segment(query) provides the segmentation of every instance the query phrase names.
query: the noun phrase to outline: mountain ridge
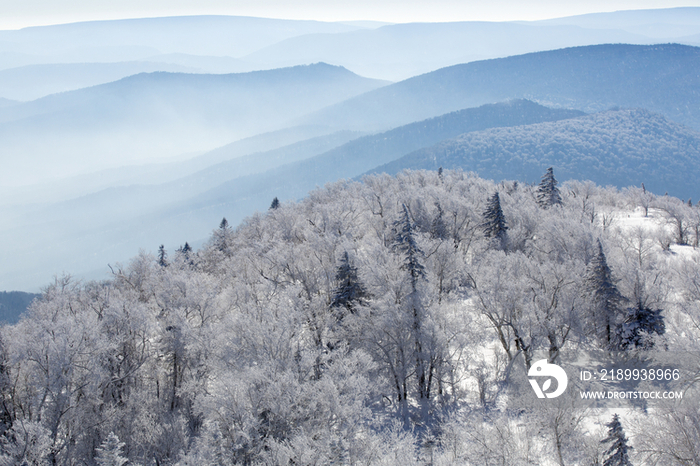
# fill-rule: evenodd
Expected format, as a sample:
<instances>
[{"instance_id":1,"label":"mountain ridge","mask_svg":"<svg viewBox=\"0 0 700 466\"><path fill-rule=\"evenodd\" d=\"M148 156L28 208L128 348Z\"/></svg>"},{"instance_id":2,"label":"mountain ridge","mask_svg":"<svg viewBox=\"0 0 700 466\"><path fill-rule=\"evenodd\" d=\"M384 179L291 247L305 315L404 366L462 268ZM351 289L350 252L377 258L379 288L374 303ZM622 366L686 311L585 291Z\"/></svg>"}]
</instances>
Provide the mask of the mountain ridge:
<instances>
[{"instance_id":1,"label":"mountain ridge","mask_svg":"<svg viewBox=\"0 0 700 466\"><path fill-rule=\"evenodd\" d=\"M588 112L600 111L613 107L643 107L694 128L700 128L700 48L676 44L665 44L645 46L621 44L600 45L567 48L473 62L444 68L377 89L322 110L302 120L306 123L323 121L340 127L364 130L397 126L456 110L509 99L526 98L550 107L573 108ZM676 102L685 103L677 107Z\"/></svg>"},{"instance_id":2,"label":"mountain ridge","mask_svg":"<svg viewBox=\"0 0 700 466\"><path fill-rule=\"evenodd\" d=\"M598 184L622 187L644 183L647 189L658 194L666 192L679 197L698 199L700 193L693 182L700 176L700 133L668 120L662 116L643 109L624 109L604 112L565 120L508 128L496 128L466 134L414 152L368 172L394 174L404 169L417 169L458 168L498 179L514 179L535 184L546 168L553 165L560 180L577 179L590 179Z\"/></svg>"}]
</instances>

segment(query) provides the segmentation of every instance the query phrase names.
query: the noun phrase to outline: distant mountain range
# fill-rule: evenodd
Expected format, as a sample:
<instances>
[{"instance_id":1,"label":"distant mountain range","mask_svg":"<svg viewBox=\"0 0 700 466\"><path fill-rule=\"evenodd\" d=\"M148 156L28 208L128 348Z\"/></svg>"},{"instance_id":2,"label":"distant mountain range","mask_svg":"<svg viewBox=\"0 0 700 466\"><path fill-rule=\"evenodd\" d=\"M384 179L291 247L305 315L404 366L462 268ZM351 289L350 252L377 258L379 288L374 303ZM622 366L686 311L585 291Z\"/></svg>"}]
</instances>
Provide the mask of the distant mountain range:
<instances>
[{"instance_id":1,"label":"distant mountain range","mask_svg":"<svg viewBox=\"0 0 700 466\"><path fill-rule=\"evenodd\" d=\"M323 123L353 129L389 128L456 110L511 99L526 98L548 106L579 109L588 112L602 111L616 106L646 108L693 128L700 129L700 48L680 45L669 44L649 46L629 45L602 45L570 48L475 62L445 68L375 90L322 110L302 121L309 123Z\"/></svg>"},{"instance_id":2,"label":"distant mountain range","mask_svg":"<svg viewBox=\"0 0 700 466\"><path fill-rule=\"evenodd\" d=\"M555 167L557 179L588 179L600 184L620 187L645 185L650 191L660 194L665 192L678 197L700 199L700 188L696 182L700 177L700 133L689 129L643 109L609 111L560 121L506 128L496 128L464 134L457 138L443 141L431 147L421 149L384 165L375 168L370 172L394 174L404 169L460 168L496 180L513 179L536 184L548 166Z\"/></svg>"},{"instance_id":3,"label":"distant mountain range","mask_svg":"<svg viewBox=\"0 0 700 466\"><path fill-rule=\"evenodd\" d=\"M198 55L239 57L294 36L317 33L340 33L360 29L358 25L312 21L229 16L183 16L179 17L147 18L83 22L68 24L23 28L19 30L0 31L0 58L4 68L41 63L67 63L114 62L144 59L161 54L180 53Z\"/></svg>"},{"instance_id":4,"label":"distant mountain range","mask_svg":"<svg viewBox=\"0 0 700 466\"><path fill-rule=\"evenodd\" d=\"M0 70L0 96L20 101L30 101L52 94L89 87L118 80L132 75L160 71L193 73L202 71L198 69L176 64L168 64L146 61L134 61L130 62L110 63L45 64L37 64L8 69Z\"/></svg>"},{"instance_id":5,"label":"distant mountain range","mask_svg":"<svg viewBox=\"0 0 700 466\"><path fill-rule=\"evenodd\" d=\"M6 168L0 176L0 183L21 184L22 178L45 179L88 172L135 163L153 162L159 158L220 146L237 139L290 126L292 120L313 111L387 84L383 82L360 77L343 68L321 64L273 70L225 75L203 75L160 72L136 75L116 82L70 92L52 95L32 102L0 108L0 159L5 161ZM24 157L11 157L20 152Z\"/></svg>"},{"instance_id":6,"label":"distant mountain range","mask_svg":"<svg viewBox=\"0 0 700 466\"><path fill-rule=\"evenodd\" d=\"M452 65L537 51L603 43L623 43L646 44L655 42L646 36L614 29L586 28L569 25L540 25L529 23L487 22L456 22L452 23L417 23L390 25L376 29L352 31L343 33L312 34L290 38L243 57L245 61L269 65L275 64L287 66L321 61L333 64L340 64L361 75L397 81Z\"/></svg>"},{"instance_id":7,"label":"distant mountain range","mask_svg":"<svg viewBox=\"0 0 700 466\"><path fill-rule=\"evenodd\" d=\"M225 16L200 16L100 21L28 28L16 31L0 31L0 70L13 69L9 76L0 76L0 97L23 100L45 92L66 91L119 79L134 73L134 61L149 62L142 71L177 71L180 66L198 73L235 73L323 62L343 66L366 77L398 81L444 67L473 61L567 47L611 43L647 44L674 42L700 46L700 8L681 8L623 11L528 22L470 22L391 24L368 22L335 23ZM46 84L37 69L26 65L71 65L52 69L52 73L61 75L61 79ZM94 64L109 64L109 72L100 67Z\"/></svg>"},{"instance_id":8,"label":"distant mountain range","mask_svg":"<svg viewBox=\"0 0 700 466\"><path fill-rule=\"evenodd\" d=\"M337 179L357 177L380 166L391 171L412 168L462 167L488 177L537 181L547 166L554 166L559 179L588 177L601 184L624 186L643 182L650 190L697 198L688 177L698 175L697 132L700 127L700 48L670 44L664 45L601 45L563 49L468 63L442 69L393 84L358 76L345 68L324 64L233 74L142 73L107 84L53 95L29 102L0 101L0 158L4 169L0 174L0 241L11 246L0 252L0 263L11 264L0 271L0 289L35 290L63 269L81 276L101 277L107 264L125 260L142 248L153 250L163 243L170 251L187 241L195 245L225 217L234 225L256 210L266 210L275 195L283 201L303 197L314 187ZM353 26L338 35L365 33ZM170 54L195 61L202 57ZM641 109L606 111L616 107ZM629 27L643 27L630 19Z\"/></svg>"}]
</instances>

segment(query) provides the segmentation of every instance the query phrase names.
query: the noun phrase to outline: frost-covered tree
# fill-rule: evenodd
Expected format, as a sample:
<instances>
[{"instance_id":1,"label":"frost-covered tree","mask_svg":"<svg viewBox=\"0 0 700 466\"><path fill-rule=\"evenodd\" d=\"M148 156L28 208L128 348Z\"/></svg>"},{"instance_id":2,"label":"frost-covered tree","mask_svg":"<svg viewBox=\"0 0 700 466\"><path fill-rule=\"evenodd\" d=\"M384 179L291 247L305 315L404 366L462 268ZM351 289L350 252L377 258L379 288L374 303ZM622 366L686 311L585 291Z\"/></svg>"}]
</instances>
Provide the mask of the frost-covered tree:
<instances>
[{"instance_id":1,"label":"frost-covered tree","mask_svg":"<svg viewBox=\"0 0 700 466\"><path fill-rule=\"evenodd\" d=\"M618 414L614 414L612 421L605 426L608 427L608 436L601 441L602 444L611 444L604 453L603 466L632 466L629 456L629 451L633 448L628 446L626 437L622 426Z\"/></svg>"},{"instance_id":2,"label":"frost-covered tree","mask_svg":"<svg viewBox=\"0 0 700 466\"><path fill-rule=\"evenodd\" d=\"M109 451L136 464L403 464L524 464L549 457L551 464L592 464L607 449L590 430L587 413L559 406L538 415L527 403L514 410L491 410L517 382L506 375L544 351L554 363L560 353L587 348L583 335L597 327L604 347L606 305L614 302L613 328L629 332L629 346L642 347L663 328L655 317L666 316L664 346L695 354L700 346L700 260L695 251L663 255L649 230L631 230L625 221L603 232L599 220L606 212L638 208L632 194L577 181L564 183L567 201L559 209L540 209L533 188L508 182L497 184L460 171L444 170L441 179L435 172L419 171L367 176L362 182L342 181L311 192L308 197L247 218L240 226L219 225L196 253L186 244L170 256L168 267L158 266L159 256L141 253L125 266L117 265L110 280L80 283L64 276L46 288L18 323L0 327L0 465L91 464ZM679 458L698 458L700 414L696 404L663 404L639 416L634 452L651 464L681 465ZM497 191L508 203L508 253L498 249L481 227L485 196ZM215 240L227 229L229 256L224 257ZM630 314L619 296L628 296L638 311ZM602 256L595 238L603 236L610 246ZM440 239L441 218L453 242ZM686 214L697 207L679 206Z\"/></svg>"},{"instance_id":3,"label":"frost-covered tree","mask_svg":"<svg viewBox=\"0 0 700 466\"><path fill-rule=\"evenodd\" d=\"M430 230L430 234L431 238L435 239L444 240L448 238L449 234L445 222L444 217L444 213L440 203L436 203L436 207L437 213L433 219L431 223Z\"/></svg>"},{"instance_id":4,"label":"frost-covered tree","mask_svg":"<svg viewBox=\"0 0 700 466\"><path fill-rule=\"evenodd\" d=\"M179 262L184 265L189 266L193 265L194 261L192 255L193 255L193 251L190 245L186 241L185 244L179 247L176 251L176 256Z\"/></svg>"},{"instance_id":5,"label":"frost-covered tree","mask_svg":"<svg viewBox=\"0 0 700 466\"><path fill-rule=\"evenodd\" d=\"M550 167L543 176L537 190L537 199L539 206L545 209L557 205L561 205L562 201L559 189L557 187L558 182L554 176L552 167Z\"/></svg>"},{"instance_id":6,"label":"frost-covered tree","mask_svg":"<svg viewBox=\"0 0 700 466\"><path fill-rule=\"evenodd\" d=\"M230 257L231 255L229 244L231 240L232 230L225 216L220 223L218 229L214 230L212 237L213 246L215 250L221 253L225 257Z\"/></svg>"},{"instance_id":7,"label":"frost-covered tree","mask_svg":"<svg viewBox=\"0 0 700 466\"><path fill-rule=\"evenodd\" d=\"M423 255L423 251L418 246L414 229L407 206L403 203L400 217L394 223L395 236L392 249L403 256L403 263L402 268L408 273L410 281L410 291L405 298L404 308L411 314L412 324L411 332L413 343L412 358L415 364L415 377L417 384L417 394L423 417L427 416L428 403L431 393L436 361L427 350L427 342L425 325L426 317L426 311L423 301L422 291L419 285L426 279L425 267L421 264L420 259Z\"/></svg>"},{"instance_id":8,"label":"frost-covered tree","mask_svg":"<svg viewBox=\"0 0 700 466\"><path fill-rule=\"evenodd\" d=\"M414 292L416 291L418 280L425 278L425 267L419 262L419 257L423 255L423 251L419 247L416 241L413 222L411 220L407 206L403 204L400 218L394 222L394 229L395 233L393 245L394 250L403 254L404 258L404 263L403 268L408 271L411 278L411 285Z\"/></svg>"},{"instance_id":9,"label":"frost-covered tree","mask_svg":"<svg viewBox=\"0 0 700 466\"><path fill-rule=\"evenodd\" d=\"M111 431L107 438L102 443L100 447L96 449L97 454L95 460L99 466L122 466L129 461L122 456L122 450L125 444L126 443L121 442L115 433Z\"/></svg>"},{"instance_id":10,"label":"frost-covered tree","mask_svg":"<svg viewBox=\"0 0 700 466\"><path fill-rule=\"evenodd\" d=\"M168 264L167 259L167 253L163 244L162 243L159 247L158 254L158 265L162 267L167 267Z\"/></svg>"},{"instance_id":11,"label":"frost-covered tree","mask_svg":"<svg viewBox=\"0 0 700 466\"><path fill-rule=\"evenodd\" d=\"M591 261L589 265L586 280L586 293L590 299L591 307L588 323L592 328L592 332L606 349L612 349L619 340L617 333L625 317L624 305L627 300L619 291L603 250L602 243L598 240L598 253Z\"/></svg>"},{"instance_id":12,"label":"frost-covered tree","mask_svg":"<svg viewBox=\"0 0 700 466\"><path fill-rule=\"evenodd\" d=\"M501 207L499 193L495 192L493 196L489 198L486 209L483 213L483 222L481 226L486 237L496 240L502 249L505 247L506 237L508 228L506 220Z\"/></svg>"},{"instance_id":13,"label":"frost-covered tree","mask_svg":"<svg viewBox=\"0 0 700 466\"><path fill-rule=\"evenodd\" d=\"M340 260L340 264L337 270L335 277L337 285L334 291L330 306L332 309L341 308L348 312L354 313L357 305L362 305L368 297L367 291L364 285L361 281L358 276L357 268L351 263L346 250ZM342 313L338 318L342 320Z\"/></svg>"},{"instance_id":14,"label":"frost-covered tree","mask_svg":"<svg viewBox=\"0 0 700 466\"><path fill-rule=\"evenodd\" d=\"M655 336L664 334L666 329L664 319L661 313L662 309L652 309L646 306L642 303L638 303L637 305L629 309L627 317L617 332L619 340L618 347L623 350L636 348L646 350L652 349L655 344Z\"/></svg>"}]
</instances>

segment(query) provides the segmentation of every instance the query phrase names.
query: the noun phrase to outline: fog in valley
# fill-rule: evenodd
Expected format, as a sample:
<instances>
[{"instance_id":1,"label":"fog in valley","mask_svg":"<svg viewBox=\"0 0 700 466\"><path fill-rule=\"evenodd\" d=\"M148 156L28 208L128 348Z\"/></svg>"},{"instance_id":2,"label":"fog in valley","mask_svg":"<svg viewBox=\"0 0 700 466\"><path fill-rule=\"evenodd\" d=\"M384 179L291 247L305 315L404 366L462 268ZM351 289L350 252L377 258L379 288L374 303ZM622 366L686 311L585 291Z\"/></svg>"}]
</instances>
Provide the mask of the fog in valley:
<instances>
[{"instance_id":1,"label":"fog in valley","mask_svg":"<svg viewBox=\"0 0 700 466\"><path fill-rule=\"evenodd\" d=\"M650 44L669 42L696 45L700 18L696 8L625 12L518 23L333 23L208 16L102 21L0 31L0 124L2 172L0 176L0 239L13 246L3 251L0 289L37 291L63 270L80 277L106 277L107 265L126 260L141 249L153 251L162 243L171 251L187 242L198 245L224 215L234 224L257 210L264 211L273 198L298 199L315 186L341 178L352 178L417 150L473 130L469 125L426 137L404 135L367 153L371 141L360 138L465 109L523 98L551 108L596 112L614 107L643 107L695 130L700 129L695 82L698 62L695 48L582 48L489 61L476 60L605 43ZM673 182L658 188L685 198L695 194ZM526 118L510 123L505 111L487 126L537 123ZM599 180L615 184L619 181L607 174ZM517 179L521 172L497 174ZM619 179L620 187L633 179Z\"/></svg>"}]
</instances>

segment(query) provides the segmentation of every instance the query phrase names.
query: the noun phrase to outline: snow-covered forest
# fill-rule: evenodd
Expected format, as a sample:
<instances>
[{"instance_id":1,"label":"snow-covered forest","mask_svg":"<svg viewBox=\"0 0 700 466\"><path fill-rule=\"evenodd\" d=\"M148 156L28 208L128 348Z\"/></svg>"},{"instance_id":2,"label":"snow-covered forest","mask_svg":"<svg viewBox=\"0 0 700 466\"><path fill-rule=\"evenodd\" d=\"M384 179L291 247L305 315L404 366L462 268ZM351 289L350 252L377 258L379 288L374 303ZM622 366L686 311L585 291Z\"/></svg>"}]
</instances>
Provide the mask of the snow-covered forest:
<instances>
[{"instance_id":1,"label":"snow-covered forest","mask_svg":"<svg viewBox=\"0 0 700 466\"><path fill-rule=\"evenodd\" d=\"M299 203L281 202L233 227L224 218L201 249L193 251L186 242L176 251L143 252L126 264L112 264L112 279L102 282L82 282L59 275L17 324L0 328L0 465L330 465L592 465L607 464L700 465L700 404L656 404L644 411L629 409L614 413L554 402L548 410L508 406L505 376L510 363L530 366L535 351L545 350L554 362L561 350L700 351L700 208L689 201L653 194L640 187L618 190L579 180L556 185L556 166L537 186L485 180L461 171L405 171L396 176L372 175L359 182L341 181L313 191Z\"/></svg>"}]
</instances>

